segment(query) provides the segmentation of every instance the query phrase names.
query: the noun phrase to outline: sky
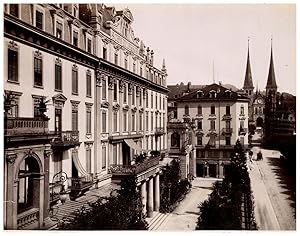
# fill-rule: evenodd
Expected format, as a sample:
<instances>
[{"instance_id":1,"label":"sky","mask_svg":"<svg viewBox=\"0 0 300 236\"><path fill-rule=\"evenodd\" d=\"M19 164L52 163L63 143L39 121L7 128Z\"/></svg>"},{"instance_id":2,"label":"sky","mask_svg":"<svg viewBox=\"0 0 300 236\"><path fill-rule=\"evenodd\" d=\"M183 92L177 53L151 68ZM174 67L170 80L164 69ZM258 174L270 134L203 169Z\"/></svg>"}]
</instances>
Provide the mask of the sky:
<instances>
[{"instance_id":1,"label":"sky","mask_svg":"<svg viewBox=\"0 0 300 236\"><path fill-rule=\"evenodd\" d=\"M270 61L271 43L272 38L274 66L278 91L290 93L296 95L296 4L210 4L176 4L113 4L117 10L128 7L133 14L134 20L132 26L136 37L142 39L144 44L154 50L154 65L161 70L163 58L165 58L168 73L167 84L173 84L190 82L194 84L208 84L220 81L225 84L232 84L242 89L245 75L247 55L248 39L249 37L249 46L253 85L260 90L264 90L266 85Z\"/></svg>"}]
</instances>

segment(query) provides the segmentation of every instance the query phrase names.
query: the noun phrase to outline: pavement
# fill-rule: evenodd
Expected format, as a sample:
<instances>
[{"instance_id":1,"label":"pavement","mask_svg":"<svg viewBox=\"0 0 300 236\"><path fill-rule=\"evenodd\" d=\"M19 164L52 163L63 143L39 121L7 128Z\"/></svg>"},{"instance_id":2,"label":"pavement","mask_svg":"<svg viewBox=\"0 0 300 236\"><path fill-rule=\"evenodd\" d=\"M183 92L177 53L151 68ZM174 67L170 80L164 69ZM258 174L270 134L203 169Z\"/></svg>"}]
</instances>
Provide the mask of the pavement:
<instances>
[{"instance_id":1,"label":"pavement","mask_svg":"<svg viewBox=\"0 0 300 236\"><path fill-rule=\"evenodd\" d=\"M171 213L168 216L159 227L156 228L156 230L161 231L167 230L172 231L182 230L189 231L195 230L198 217L199 217L200 212L198 207L200 203L207 199L209 195L212 191L212 184L219 179L207 178L195 178L192 183L192 187L190 192L186 196L180 203L176 209Z\"/></svg>"},{"instance_id":2,"label":"pavement","mask_svg":"<svg viewBox=\"0 0 300 236\"><path fill-rule=\"evenodd\" d=\"M296 180L285 171L282 161L280 159L280 152L275 150L262 149L259 147L254 147L252 148L254 160L252 164L248 161L249 173L251 181L251 187L253 192L255 208L255 218L259 230L296 230L295 207L295 182ZM256 160L256 154L260 149L263 155L263 160L259 161Z\"/></svg>"}]
</instances>

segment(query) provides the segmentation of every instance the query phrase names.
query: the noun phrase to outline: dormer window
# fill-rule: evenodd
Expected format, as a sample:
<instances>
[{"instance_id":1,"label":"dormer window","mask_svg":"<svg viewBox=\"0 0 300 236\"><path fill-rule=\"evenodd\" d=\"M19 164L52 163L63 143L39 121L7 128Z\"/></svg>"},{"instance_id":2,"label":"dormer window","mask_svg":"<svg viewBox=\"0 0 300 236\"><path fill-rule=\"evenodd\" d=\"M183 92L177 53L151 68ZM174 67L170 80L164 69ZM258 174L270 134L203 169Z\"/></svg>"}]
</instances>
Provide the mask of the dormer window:
<instances>
[{"instance_id":1,"label":"dormer window","mask_svg":"<svg viewBox=\"0 0 300 236\"><path fill-rule=\"evenodd\" d=\"M42 30L43 30L43 20L44 16L43 12L42 12L38 10L36 10L35 19L35 23L36 27Z\"/></svg>"},{"instance_id":2,"label":"dormer window","mask_svg":"<svg viewBox=\"0 0 300 236\"><path fill-rule=\"evenodd\" d=\"M14 16L17 17L19 17L19 5L17 4L9 4L9 13Z\"/></svg>"},{"instance_id":3,"label":"dormer window","mask_svg":"<svg viewBox=\"0 0 300 236\"><path fill-rule=\"evenodd\" d=\"M73 45L77 47L78 45L78 31L75 31L74 29L73 34Z\"/></svg>"},{"instance_id":4,"label":"dormer window","mask_svg":"<svg viewBox=\"0 0 300 236\"><path fill-rule=\"evenodd\" d=\"M231 90L226 90L225 93L225 97L230 97L231 95Z\"/></svg>"},{"instance_id":5,"label":"dormer window","mask_svg":"<svg viewBox=\"0 0 300 236\"><path fill-rule=\"evenodd\" d=\"M199 98L203 97L203 91L199 90L198 92L197 90L197 98Z\"/></svg>"},{"instance_id":6,"label":"dormer window","mask_svg":"<svg viewBox=\"0 0 300 236\"><path fill-rule=\"evenodd\" d=\"M214 90L212 90L208 93L210 94L210 98L216 98L216 91Z\"/></svg>"}]
</instances>

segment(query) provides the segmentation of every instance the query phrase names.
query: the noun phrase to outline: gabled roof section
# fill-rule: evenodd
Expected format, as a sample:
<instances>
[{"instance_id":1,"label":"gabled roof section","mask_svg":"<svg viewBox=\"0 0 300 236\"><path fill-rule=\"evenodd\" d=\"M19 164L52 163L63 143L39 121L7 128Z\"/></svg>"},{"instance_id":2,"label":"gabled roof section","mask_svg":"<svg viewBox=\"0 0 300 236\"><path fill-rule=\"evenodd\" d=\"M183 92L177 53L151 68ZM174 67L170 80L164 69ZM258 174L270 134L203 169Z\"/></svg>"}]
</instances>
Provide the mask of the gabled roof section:
<instances>
[{"instance_id":1,"label":"gabled roof section","mask_svg":"<svg viewBox=\"0 0 300 236\"><path fill-rule=\"evenodd\" d=\"M252 76L250 62L249 44L249 38L248 41L248 50L247 61L245 77L243 89L249 89L253 90L254 88L252 78Z\"/></svg>"},{"instance_id":2,"label":"gabled roof section","mask_svg":"<svg viewBox=\"0 0 300 236\"><path fill-rule=\"evenodd\" d=\"M272 40L271 43L271 54L270 61L269 72L267 82L266 88L277 88L277 86L275 77L274 66L273 59L272 44Z\"/></svg>"}]
</instances>

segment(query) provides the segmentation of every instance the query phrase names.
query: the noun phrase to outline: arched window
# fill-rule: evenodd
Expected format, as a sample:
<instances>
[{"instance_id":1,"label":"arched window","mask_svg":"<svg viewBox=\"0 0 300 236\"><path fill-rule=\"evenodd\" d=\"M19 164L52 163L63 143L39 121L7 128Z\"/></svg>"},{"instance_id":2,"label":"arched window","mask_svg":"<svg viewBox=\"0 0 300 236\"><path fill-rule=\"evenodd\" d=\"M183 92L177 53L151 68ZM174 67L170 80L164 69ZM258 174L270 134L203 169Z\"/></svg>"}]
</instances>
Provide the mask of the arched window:
<instances>
[{"instance_id":1,"label":"arched window","mask_svg":"<svg viewBox=\"0 0 300 236\"><path fill-rule=\"evenodd\" d=\"M19 180L18 183L17 209L18 213L20 213L34 207L39 207L39 202L35 200L40 198L39 197L39 181L37 177L39 176L40 170L39 165L35 158L31 156L27 157L27 159L26 157L20 165L18 177Z\"/></svg>"},{"instance_id":2,"label":"arched window","mask_svg":"<svg viewBox=\"0 0 300 236\"><path fill-rule=\"evenodd\" d=\"M180 135L176 132L174 132L171 136L171 147L180 147Z\"/></svg>"},{"instance_id":3,"label":"arched window","mask_svg":"<svg viewBox=\"0 0 300 236\"><path fill-rule=\"evenodd\" d=\"M189 106L187 104L185 107L185 115L189 115Z\"/></svg>"}]
</instances>

